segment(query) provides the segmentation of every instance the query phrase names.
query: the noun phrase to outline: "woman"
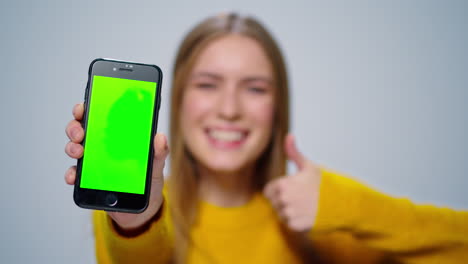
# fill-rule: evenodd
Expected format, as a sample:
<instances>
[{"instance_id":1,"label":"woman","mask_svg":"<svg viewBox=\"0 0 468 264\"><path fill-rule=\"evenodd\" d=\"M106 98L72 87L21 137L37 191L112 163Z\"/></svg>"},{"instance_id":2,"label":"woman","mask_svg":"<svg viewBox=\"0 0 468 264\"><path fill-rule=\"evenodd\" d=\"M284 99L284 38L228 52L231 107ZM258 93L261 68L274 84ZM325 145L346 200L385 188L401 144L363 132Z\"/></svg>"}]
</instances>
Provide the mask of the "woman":
<instances>
[{"instance_id":1,"label":"woman","mask_svg":"<svg viewBox=\"0 0 468 264\"><path fill-rule=\"evenodd\" d=\"M187 35L179 49L175 64L171 101L170 135L171 157L170 175L165 186L162 172L168 152L166 138L161 134L156 135L154 146L155 156L150 206L141 214L94 212L97 258L100 263L164 263L171 260L181 263L377 263L392 261L415 263L435 263L442 258L445 263L456 263L468 255L468 217L466 213L426 206L416 207L406 200L394 199L375 192L352 180L317 167L299 152L292 135L288 135L289 125L288 84L284 61L278 46L263 26L253 19L230 14L209 18L198 25ZM73 110L75 118L65 129L71 141L66 146L66 153L74 158L81 158L84 132L79 122L83 113L83 107L80 103ZM286 176L286 163L288 159L296 164L298 173ZM66 182L73 185L75 178L75 168L71 167L65 175Z\"/></svg>"}]
</instances>

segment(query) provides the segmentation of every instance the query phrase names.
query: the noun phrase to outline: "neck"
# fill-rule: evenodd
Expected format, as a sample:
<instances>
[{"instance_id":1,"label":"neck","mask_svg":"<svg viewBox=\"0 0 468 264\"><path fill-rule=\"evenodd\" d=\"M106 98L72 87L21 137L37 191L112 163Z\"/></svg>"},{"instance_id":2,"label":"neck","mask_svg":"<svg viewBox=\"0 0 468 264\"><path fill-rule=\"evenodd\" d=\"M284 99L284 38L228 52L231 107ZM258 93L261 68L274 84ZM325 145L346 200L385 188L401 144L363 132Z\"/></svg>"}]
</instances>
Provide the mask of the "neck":
<instances>
[{"instance_id":1,"label":"neck","mask_svg":"<svg viewBox=\"0 0 468 264\"><path fill-rule=\"evenodd\" d=\"M250 200L253 193L251 180L253 176L253 168L249 168L233 172L222 172L210 170L201 166L197 169L199 170L200 182L199 188L200 198L205 201L212 204L223 207L232 207L244 205Z\"/></svg>"}]
</instances>

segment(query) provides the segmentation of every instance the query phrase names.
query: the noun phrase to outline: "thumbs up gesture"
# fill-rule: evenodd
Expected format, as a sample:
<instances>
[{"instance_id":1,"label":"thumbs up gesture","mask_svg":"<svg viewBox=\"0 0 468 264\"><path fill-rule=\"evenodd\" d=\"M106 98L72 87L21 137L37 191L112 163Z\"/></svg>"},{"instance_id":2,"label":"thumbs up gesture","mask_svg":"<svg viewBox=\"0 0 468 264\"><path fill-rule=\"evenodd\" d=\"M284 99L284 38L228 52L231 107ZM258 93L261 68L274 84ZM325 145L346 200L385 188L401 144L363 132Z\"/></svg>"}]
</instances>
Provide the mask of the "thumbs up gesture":
<instances>
[{"instance_id":1,"label":"thumbs up gesture","mask_svg":"<svg viewBox=\"0 0 468 264\"><path fill-rule=\"evenodd\" d=\"M319 190L321 176L319 169L302 155L296 147L294 136L289 133L285 139L285 149L288 159L295 163L298 171L292 175L286 175L271 181L264 187L264 195L269 200L276 211L279 217L292 231L301 232L305 232L310 230L314 224L318 208Z\"/></svg>"}]
</instances>

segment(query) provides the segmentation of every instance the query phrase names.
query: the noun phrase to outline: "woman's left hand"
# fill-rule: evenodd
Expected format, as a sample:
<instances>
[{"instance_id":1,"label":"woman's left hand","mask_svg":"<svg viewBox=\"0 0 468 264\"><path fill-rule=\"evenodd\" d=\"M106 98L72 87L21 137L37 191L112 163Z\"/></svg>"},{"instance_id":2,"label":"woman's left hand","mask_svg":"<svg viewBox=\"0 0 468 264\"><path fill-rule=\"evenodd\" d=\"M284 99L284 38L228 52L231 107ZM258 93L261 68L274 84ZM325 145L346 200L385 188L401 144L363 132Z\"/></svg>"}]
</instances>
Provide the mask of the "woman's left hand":
<instances>
[{"instance_id":1,"label":"woman's left hand","mask_svg":"<svg viewBox=\"0 0 468 264\"><path fill-rule=\"evenodd\" d=\"M310 230L314 224L318 209L319 191L321 175L319 169L311 162L304 157L298 150L295 144L294 135L288 134L285 139L285 150L289 160L293 161L298 169L296 173L292 175L287 175L273 180L266 185L264 189L264 194L274 207L280 218L292 231L301 232L306 232Z\"/></svg>"}]
</instances>

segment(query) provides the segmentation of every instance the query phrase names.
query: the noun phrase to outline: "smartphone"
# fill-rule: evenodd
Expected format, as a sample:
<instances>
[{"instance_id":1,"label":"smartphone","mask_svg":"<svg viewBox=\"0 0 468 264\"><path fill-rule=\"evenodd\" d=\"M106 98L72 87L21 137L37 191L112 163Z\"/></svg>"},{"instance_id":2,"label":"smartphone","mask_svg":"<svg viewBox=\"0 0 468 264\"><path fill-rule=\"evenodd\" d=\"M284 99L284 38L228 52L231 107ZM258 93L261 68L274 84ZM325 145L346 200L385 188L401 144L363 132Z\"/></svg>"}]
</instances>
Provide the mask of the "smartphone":
<instances>
[{"instance_id":1,"label":"smartphone","mask_svg":"<svg viewBox=\"0 0 468 264\"><path fill-rule=\"evenodd\" d=\"M83 157L77 161L77 171L74 192L74 200L77 205L84 208L133 213L141 213L146 209L149 201L151 183L153 152L153 139L157 130L158 116L161 100L162 71L158 66L110 59L96 59L90 64L84 100L84 115L82 121L85 134L82 144L84 148Z\"/></svg>"}]
</instances>

